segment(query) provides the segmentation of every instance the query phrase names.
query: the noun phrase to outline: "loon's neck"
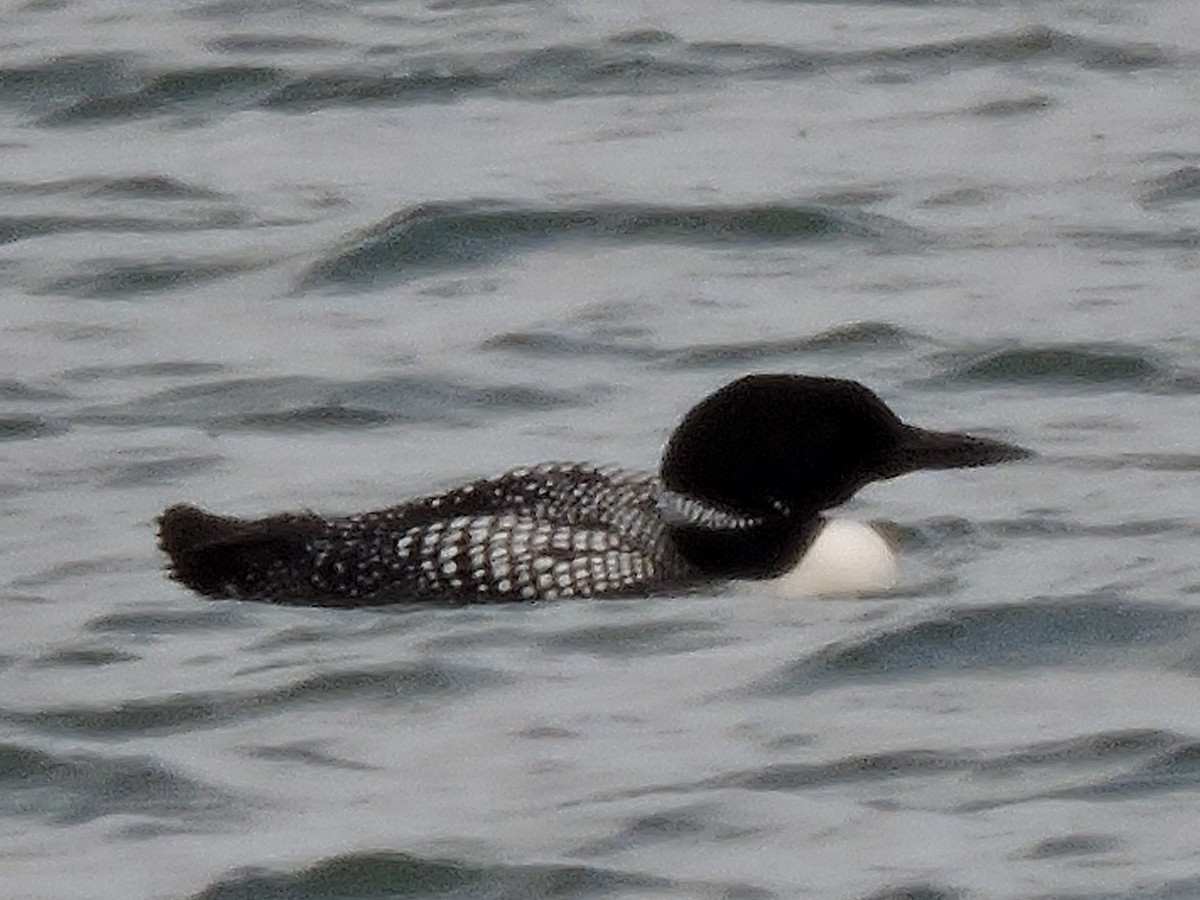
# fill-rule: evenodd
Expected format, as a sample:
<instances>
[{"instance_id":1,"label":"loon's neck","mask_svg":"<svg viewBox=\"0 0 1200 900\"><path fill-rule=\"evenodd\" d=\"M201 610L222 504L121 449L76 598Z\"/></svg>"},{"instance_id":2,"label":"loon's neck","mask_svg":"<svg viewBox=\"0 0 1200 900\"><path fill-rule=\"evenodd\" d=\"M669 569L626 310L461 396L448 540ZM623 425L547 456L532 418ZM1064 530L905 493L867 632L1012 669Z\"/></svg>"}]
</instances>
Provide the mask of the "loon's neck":
<instances>
[{"instance_id":1,"label":"loon's neck","mask_svg":"<svg viewBox=\"0 0 1200 900\"><path fill-rule=\"evenodd\" d=\"M797 519L787 516L774 516L735 528L716 528L690 523L669 523L671 539L682 556L707 577L725 579L771 579L789 571L800 561L822 528L823 520L816 516Z\"/></svg>"},{"instance_id":2,"label":"loon's neck","mask_svg":"<svg viewBox=\"0 0 1200 900\"><path fill-rule=\"evenodd\" d=\"M687 561L709 578L771 581L773 592L790 597L837 596L872 594L891 589L897 580L897 559L888 541L874 527L848 519L829 519L815 515L799 522L781 521L766 522L735 531L719 531L693 526L674 526L670 532L675 545Z\"/></svg>"}]
</instances>

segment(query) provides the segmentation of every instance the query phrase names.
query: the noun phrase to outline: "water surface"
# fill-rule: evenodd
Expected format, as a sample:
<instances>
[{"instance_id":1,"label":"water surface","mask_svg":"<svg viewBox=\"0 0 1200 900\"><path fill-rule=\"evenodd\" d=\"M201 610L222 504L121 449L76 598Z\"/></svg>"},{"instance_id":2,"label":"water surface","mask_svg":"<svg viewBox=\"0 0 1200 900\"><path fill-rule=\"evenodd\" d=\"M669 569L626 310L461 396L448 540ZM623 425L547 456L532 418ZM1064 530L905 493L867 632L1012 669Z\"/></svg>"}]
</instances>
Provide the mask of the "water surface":
<instances>
[{"instance_id":1,"label":"water surface","mask_svg":"<svg viewBox=\"0 0 1200 900\"><path fill-rule=\"evenodd\" d=\"M745 0L733 3L220 1L29 2L5 11L0 75L0 359L0 586L6 625L0 644L0 870L7 898L384 898L1181 898L1200 894L1194 835L1200 808L1200 578L1195 569L1200 373L1194 294L1200 234L1200 8L1179 0L1098 4L1051 0L934 3ZM889 522L903 548L903 582L892 596L845 602L790 602L761 585L736 585L689 597L485 609L329 611L204 602L165 580L153 542L153 516L181 499L245 516L292 508L354 512L523 463L565 458L652 468L674 421L704 393L747 371L798 371L864 380L910 421L1013 439L1039 451L1036 461L992 469L916 475L863 491L846 514Z\"/></svg>"}]
</instances>

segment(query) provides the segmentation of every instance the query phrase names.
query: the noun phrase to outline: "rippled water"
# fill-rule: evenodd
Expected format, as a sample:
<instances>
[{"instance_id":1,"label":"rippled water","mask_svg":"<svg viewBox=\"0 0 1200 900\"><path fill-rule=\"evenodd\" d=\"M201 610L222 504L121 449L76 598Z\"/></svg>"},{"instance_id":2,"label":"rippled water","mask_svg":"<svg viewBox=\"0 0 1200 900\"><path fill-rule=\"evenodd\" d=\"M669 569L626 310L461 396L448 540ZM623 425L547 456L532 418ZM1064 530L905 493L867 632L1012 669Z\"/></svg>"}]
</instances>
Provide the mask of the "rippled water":
<instances>
[{"instance_id":1,"label":"rippled water","mask_svg":"<svg viewBox=\"0 0 1200 900\"><path fill-rule=\"evenodd\" d=\"M1197 572L1200 370L1195 284L1200 237L1200 7L1188 0L885 2L343 2L35 0L0 12L0 305L0 544L5 624L0 645L0 879L9 898L535 898L539 897L1180 898L1200 895L1195 833L1200 811L1200 576ZM1038 449L1038 460L997 469L916 475L863 492L849 514L888 522L903 544L904 576L894 596L849 602L789 602L754 584L689 597L485 609L333 611L203 602L163 578L152 518L175 500L246 515L293 508L354 512L523 463L566 458L650 468L680 412L721 382L756 369L860 378L914 423L994 434Z\"/></svg>"}]
</instances>

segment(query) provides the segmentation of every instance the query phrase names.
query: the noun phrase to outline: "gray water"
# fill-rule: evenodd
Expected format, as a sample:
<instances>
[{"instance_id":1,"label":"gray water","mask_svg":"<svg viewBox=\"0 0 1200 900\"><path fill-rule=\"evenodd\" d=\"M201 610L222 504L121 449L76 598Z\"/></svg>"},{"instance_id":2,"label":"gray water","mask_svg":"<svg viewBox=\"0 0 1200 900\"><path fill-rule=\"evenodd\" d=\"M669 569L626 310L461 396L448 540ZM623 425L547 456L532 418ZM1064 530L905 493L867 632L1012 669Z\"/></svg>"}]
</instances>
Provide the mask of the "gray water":
<instances>
[{"instance_id":1,"label":"gray water","mask_svg":"<svg viewBox=\"0 0 1200 900\"><path fill-rule=\"evenodd\" d=\"M1200 5L1188 0L961 0L957 2L639 2L34 0L0 12L0 560L0 882L4 898L868 898L1179 898L1200 896L1200 573L1197 569L1200 375L1196 282L1200 231ZM788 601L753 583L680 598L438 610L325 611L203 601L164 579L152 519L176 500L243 515L306 507L332 513L368 509L519 464L559 458L651 468L674 421L704 393L747 371L798 371L862 379L912 422L996 435L1037 449L1037 460L993 469L915 475L863 491L846 515L887 522L902 541L903 583L889 596L853 601Z\"/></svg>"}]
</instances>

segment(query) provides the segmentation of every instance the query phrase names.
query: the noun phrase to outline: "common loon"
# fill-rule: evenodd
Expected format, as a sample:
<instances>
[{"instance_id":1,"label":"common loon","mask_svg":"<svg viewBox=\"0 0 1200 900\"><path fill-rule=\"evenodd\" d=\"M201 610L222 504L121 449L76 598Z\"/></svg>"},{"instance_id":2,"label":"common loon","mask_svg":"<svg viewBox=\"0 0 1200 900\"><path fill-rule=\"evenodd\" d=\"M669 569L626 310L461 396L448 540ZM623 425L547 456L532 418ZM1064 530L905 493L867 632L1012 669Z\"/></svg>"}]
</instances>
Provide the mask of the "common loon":
<instances>
[{"instance_id":1,"label":"common loon","mask_svg":"<svg viewBox=\"0 0 1200 900\"><path fill-rule=\"evenodd\" d=\"M864 485L917 470L990 465L1031 455L1021 447L990 439L905 425L871 390L854 381L789 374L751 374L724 386L690 410L668 440L658 476L572 463L550 463L518 469L386 509L340 518L324 518L307 511L248 520L210 514L190 505L172 505L159 518L159 541L174 579L203 595L291 604L348 607L422 601L450 604L658 594L729 579L771 579L809 564L804 558L827 526L822 512L843 503Z\"/></svg>"}]
</instances>

